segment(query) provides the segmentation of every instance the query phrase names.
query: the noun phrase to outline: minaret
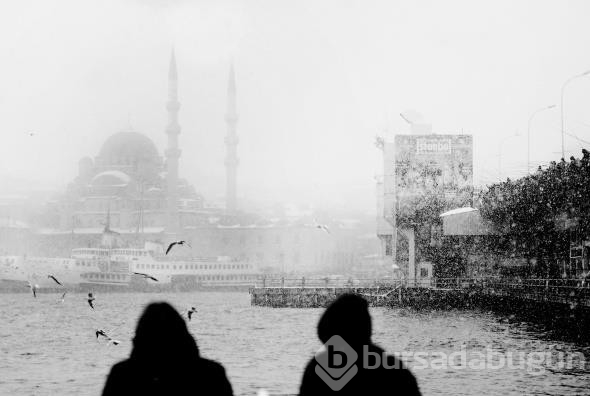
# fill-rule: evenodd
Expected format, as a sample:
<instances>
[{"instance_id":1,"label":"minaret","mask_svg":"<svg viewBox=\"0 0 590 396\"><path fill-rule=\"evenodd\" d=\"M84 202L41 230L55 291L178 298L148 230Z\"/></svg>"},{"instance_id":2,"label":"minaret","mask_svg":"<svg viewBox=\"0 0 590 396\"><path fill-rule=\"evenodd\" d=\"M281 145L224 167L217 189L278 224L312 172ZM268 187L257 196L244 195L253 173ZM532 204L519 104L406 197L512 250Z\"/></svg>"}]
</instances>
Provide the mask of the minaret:
<instances>
[{"instance_id":1,"label":"minaret","mask_svg":"<svg viewBox=\"0 0 590 396\"><path fill-rule=\"evenodd\" d=\"M225 138L226 150L226 157L225 161L226 173L226 211L232 212L237 210L237 168L239 161L237 157L237 149L238 139L236 131L236 126L238 118L236 107L236 88L233 61L230 66L228 86L228 97L227 110L225 118L227 125L227 134Z\"/></svg>"},{"instance_id":2,"label":"minaret","mask_svg":"<svg viewBox=\"0 0 590 396\"><path fill-rule=\"evenodd\" d=\"M178 192L177 188L178 182L178 163L181 152L178 146L178 136L181 129L178 120L178 113L180 106L177 95L177 70L174 49L171 54L168 79L168 100L166 106L168 114L168 124L166 128L166 133L168 136L167 148L165 152L167 167L167 213L166 230L171 233L178 231L179 224L178 213Z\"/></svg>"}]
</instances>

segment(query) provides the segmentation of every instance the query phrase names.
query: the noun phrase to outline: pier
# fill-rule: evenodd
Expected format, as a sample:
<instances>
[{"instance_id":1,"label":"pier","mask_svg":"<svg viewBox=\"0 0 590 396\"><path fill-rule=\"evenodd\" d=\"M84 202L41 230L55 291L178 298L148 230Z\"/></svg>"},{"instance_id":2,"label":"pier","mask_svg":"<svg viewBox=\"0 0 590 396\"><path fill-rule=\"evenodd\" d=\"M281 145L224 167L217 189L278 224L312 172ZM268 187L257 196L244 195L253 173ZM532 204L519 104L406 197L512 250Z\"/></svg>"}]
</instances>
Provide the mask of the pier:
<instances>
[{"instance_id":1,"label":"pier","mask_svg":"<svg viewBox=\"0 0 590 396\"><path fill-rule=\"evenodd\" d=\"M252 305L257 306L280 308L286 307L303 308L325 307L341 294L350 293L358 294L366 298L371 306L380 307L404 307L420 309L448 309L476 307L488 308L492 307L516 305L530 309L550 311L554 309L561 311L582 311L587 315L590 311L590 285L588 281L573 279L509 279L487 278L464 278L422 279L411 282L403 280L385 282L378 279L343 279L333 280L325 278L272 278L260 278L249 291Z\"/></svg>"}]
</instances>

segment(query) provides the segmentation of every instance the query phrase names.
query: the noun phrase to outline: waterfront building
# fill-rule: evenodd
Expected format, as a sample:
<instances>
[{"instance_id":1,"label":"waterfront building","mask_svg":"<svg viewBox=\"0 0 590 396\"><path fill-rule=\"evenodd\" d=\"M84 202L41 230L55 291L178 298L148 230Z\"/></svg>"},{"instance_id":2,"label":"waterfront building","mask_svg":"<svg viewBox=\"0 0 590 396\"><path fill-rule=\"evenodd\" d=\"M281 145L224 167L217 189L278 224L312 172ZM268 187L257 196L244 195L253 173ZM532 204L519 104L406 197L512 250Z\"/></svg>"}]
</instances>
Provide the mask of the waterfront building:
<instances>
[{"instance_id":1,"label":"waterfront building","mask_svg":"<svg viewBox=\"0 0 590 396\"><path fill-rule=\"evenodd\" d=\"M431 271L419 271L415 261L415 226L401 225L396 224L396 217L412 211L416 200L430 193L436 193L448 200L470 203L473 192L473 141L471 135L457 134L433 134L430 128L421 124L412 127L412 134L396 134L393 142L382 142L383 158L383 175L377 181L377 234L381 242L381 251L384 258L390 258L393 264L399 267L408 279L415 279L420 272L431 275ZM398 252L398 245L407 247L407 256L402 252Z\"/></svg>"}]
</instances>

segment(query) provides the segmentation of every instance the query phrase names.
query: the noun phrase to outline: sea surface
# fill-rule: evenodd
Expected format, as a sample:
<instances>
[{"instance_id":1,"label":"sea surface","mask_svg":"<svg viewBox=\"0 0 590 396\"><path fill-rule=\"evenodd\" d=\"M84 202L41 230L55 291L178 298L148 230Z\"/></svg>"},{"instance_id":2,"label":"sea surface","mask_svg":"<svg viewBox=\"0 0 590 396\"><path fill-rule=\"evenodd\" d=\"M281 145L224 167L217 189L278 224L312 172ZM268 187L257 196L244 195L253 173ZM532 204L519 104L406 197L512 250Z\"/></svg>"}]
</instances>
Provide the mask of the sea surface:
<instances>
[{"instance_id":1,"label":"sea surface","mask_svg":"<svg viewBox=\"0 0 590 396\"><path fill-rule=\"evenodd\" d=\"M152 301L167 301L183 312L194 305L198 312L188 324L204 357L216 360L224 365L236 395L255 395L263 389L271 395L297 394L304 366L321 346L316 334L316 326L323 309L280 309L251 307L248 293L218 292L195 292L191 293L126 293L96 294L96 311L89 309L84 294L68 294L62 304L60 294L42 293L35 299L29 294L0 294L0 395L99 395L111 366L129 355L135 324L144 307ZM416 312L400 309L373 308L371 312L373 317L374 341L389 352L404 353L424 395L577 395L590 393L590 363L590 347L569 341L557 340L540 328L487 312L457 311ZM97 339L94 333L96 328L101 328L122 342L115 347ZM512 366L507 364L512 353ZM464 361L461 353L468 355Z\"/></svg>"}]
</instances>

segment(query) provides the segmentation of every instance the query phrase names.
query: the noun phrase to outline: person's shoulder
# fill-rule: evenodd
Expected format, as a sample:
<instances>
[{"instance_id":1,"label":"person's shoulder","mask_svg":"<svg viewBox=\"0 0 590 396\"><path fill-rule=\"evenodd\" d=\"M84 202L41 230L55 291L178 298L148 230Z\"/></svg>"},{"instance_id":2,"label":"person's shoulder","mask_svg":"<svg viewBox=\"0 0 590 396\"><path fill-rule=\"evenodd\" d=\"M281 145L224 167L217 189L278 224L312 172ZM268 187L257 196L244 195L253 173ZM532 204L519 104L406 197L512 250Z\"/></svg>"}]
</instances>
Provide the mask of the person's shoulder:
<instances>
[{"instance_id":1,"label":"person's shoulder","mask_svg":"<svg viewBox=\"0 0 590 396\"><path fill-rule=\"evenodd\" d=\"M128 372L132 370L132 365L128 358L126 359L114 364L111 368L111 374L127 373Z\"/></svg>"},{"instance_id":2,"label":"person's shoulder","mask_svg":"<svg viewBox=\"0 0 590 396\"><path fill-rule=\"evenodd\" d=\"M213 360L208 359L204 358L200 358L199 361L199 369L202 370L214 372L225 372L223 365Z\"/></svg>"},{"instance_id":3,"label":"person's shoulder","mask_svg":"<svg viewBox=\"0 0 590 396\"><path fill-rule=\"evenodd\" d=\"M379 370L369 370L374 377L375 383L381 386L387 383L393 382L398 390L403 394L414 395L418 395L420 394L417 382L415 376L407 367L401 358L391 354L387 354L383 349L374 344L369 347L369 351L380 355L382 359Z\"/></svg>"},{"instance_id":4,"label":"person's shoulder","mask_svg":"<svg viewBox=\"0 0 590 396\"><path fill-rule=\"evenodd\" d=\"M233 395L232 387L226 375L225 369L222 364L212 360L199 357L198 368L199 375L206 380L201 382L201 389L206 393L216 394L222 396L228 395Z\"/></svg>"},{"instance_id":5,"label":"person's shoulder","mask_svg":"<svg viewBox=\"0 0 590 396\"><path fill-rule=\"evenodd\" d=\"M317 364L316 360L313 358L311 358L306 365L300 385L299 396L304 396L322 394L326 393L326 385L315 372L315 368Z\"/></svg>"},{"instance_id":6,"label":"person's shoulder","mask_svg":"<svg viewBox=\"0 0 590 396\"><path fill-rule=\"evenodd\" d=\"M203 358L199 358L198 367L198 372L202 375L212 380L217 380L222 379L227 377L225 369L223 365L213 360Z\"/></svg>"},{"instance_id":7,"label":"person's shoulder","mask_svg":"<svg viewBox=\"0 0 590 396\"><path fill-rule=\"evenodd\" d=\"M386 357L387 361L387 365L381 373L387 372L386 378L395 382L396 387L401 393L409 395L420 395L418 384L416 379L412 372L407 367L403 361L398 356L387 354Z\"/></svg>"},{"instance_id":8,"label":"person's shoulder","mask_svg":"<svg viewBox=\"0 0 590 396\"><path fill-rule=\"evenodd\" d=\"M133 373L132 366L128 360L123 360L113 365L107 377L107 380L103 389L102 395L105 396L119 395L128 393L129 379L133 377Z\"/></svg>"}]
</instances>

